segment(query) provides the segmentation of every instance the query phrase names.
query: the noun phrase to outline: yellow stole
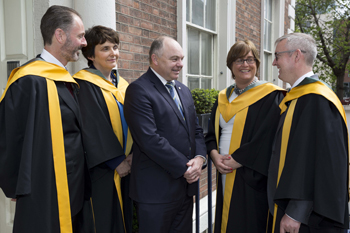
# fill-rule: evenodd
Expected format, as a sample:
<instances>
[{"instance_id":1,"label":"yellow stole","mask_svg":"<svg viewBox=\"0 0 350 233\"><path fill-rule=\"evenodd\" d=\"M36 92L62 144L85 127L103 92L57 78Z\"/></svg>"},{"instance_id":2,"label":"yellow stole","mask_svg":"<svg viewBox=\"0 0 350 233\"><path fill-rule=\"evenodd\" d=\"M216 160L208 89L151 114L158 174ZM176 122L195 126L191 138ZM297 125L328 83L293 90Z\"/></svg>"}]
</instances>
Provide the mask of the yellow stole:
<instances>
[{"instance_id":1,"label":"yellow stole","mask_svg":"<svg viewBox=\"0 0 350 233\"><path fill-rule=\"evenodd\" d=\"M70 203L67 174L63 132L61 112L57 90L55 83L55 81L69 82L77 84L71 76L68 71L61 67L54 64L39 60L37 60L20 67L13 70L9 78L4 92L0 100L0 102L3 100L10 85L20 78L27 75L34 75L46 78L47 84L48 100L52 142L53 159L57 193L59 218L61 232L72 233L72 227Z\"/></svg>"},{"instance_id":2,"label":"yellow stole","mask_svg":"<svg viewBox=\"0 0 350 233\"><path fill-rule=\"evenodd\" d=\"M123 131L122 126L119 109L118 105L115 100L116 99L122 104L124 104L124 98L126 89L128 85L127 81L120 77L118 84L118 89L110 82L104 78L99 75L92 73L87 70L81 70L73 76L74 78L86 81L98 86L101 90L105 100L108 110L113 130L119 141L122 147L124 147L123 136ZM123 219L124 221L123 205L121 187L121 178L115 169L114 180L121 208ZM132 145L132 139L129 128L127 134L127 139L125 151L125 154L127 157L130 153ZM125 220L124 225L125 227Z\"/></svg>"},{"instance_id":3,"label":"yellow stole","mask_svg":"<svg viewBox=\"0 0 350 233\"><path fill-rule=\"evenodd\" d=\"M287 94L280 104L281 114L287 110L287 114L283 126L282 131L282 135L280 157L276 188L277 189L282 172L285 164L286 154L289 139L290 131L292 124L293 116L295 108L298 98L308 94L315 94L320 95L324 97L328 100L335 105L338 110L344 121L345 125L347 125L345 111L339 99L332 90L323 83L319 81L317 81L305 85L301 85L294 88L289 92ZM274 209L273 228L272 233L275 233L275 228L278 205L274 203ZM289 108L287 107L286 103L291 101Z\"/></svg>"},{"instance_id":4,"label":"yellow stole","mask_svg":"<svg viewBox=\"0 0 350 233\"><path fill-rule=\"evenodd\" d=\"M218 99L218 106L215 117L215 132L217 144L217 148L219 148L219 125L220 113L223 118L227 123L234 115L235 117L230 143L229 154L233 154L240 146L245 124L246 119L249 107L250 106L274 91L279 90L284 90L277 86L270 83L264 83L250 89L240 95L236 98L230 103L227 97L226 93L227 89L222 90L219 94ZM226 233L227 226L229 213L229 209L236 175L236 170L232 170L234 172L226 174L226 178L224 194L222 217L221 228L221 233ZM230 94L232 94L232 90Z\"/></svg>"}]
</instances>

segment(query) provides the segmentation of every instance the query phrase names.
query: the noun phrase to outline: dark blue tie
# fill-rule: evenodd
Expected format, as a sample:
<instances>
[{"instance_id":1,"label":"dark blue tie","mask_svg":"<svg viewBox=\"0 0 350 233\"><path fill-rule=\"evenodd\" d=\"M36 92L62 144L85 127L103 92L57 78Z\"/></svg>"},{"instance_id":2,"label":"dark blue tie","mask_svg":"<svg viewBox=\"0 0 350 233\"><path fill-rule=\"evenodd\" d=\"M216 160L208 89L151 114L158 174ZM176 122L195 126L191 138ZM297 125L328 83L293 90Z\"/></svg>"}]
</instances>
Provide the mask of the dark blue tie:
<instances>
[{"instance_id":1,"label":"dark blue tie","mask_svg":"<svg viewBox=\"0 0 350 233\"><path fill-rule=\"evenodd\" d=\"M172 98L175 102L184 120L185 120L184 113L183 115L183 110L180 104L179 100L175 94L175 92L174 87L175 89L173 82L168 82L164 85L169 89L169 92Z\"/></svg>"}]
</instances>

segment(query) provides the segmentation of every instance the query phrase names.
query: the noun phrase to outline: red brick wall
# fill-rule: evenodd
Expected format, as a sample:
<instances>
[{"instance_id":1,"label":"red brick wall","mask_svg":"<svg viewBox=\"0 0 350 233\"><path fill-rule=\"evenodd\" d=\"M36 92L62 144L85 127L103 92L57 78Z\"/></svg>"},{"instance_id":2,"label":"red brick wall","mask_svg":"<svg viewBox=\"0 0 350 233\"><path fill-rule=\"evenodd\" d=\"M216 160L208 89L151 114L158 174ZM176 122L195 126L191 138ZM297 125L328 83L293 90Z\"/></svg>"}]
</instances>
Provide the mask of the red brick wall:
<instances>
[{"instance_id":1,"label":"red brick wall","mask_svg":"<svg viewBox=\"0 0 350 233\"><path fill-rule=\"evenodd\" d=\"M142 75L149 68L148 55L149 49L151 44L154 39L161 35L165 35L176 38L177 34L176 14L177 4L177 0L144 0L140 1L136 0L116 0L116 29L119 33L120 39L120 54L118 64L118 69L121 76L129 82L133 81Z\"/></svg>"},{"instance_id":2,"label":"red brick wall","mask_svg":"<svg viewBox=\"0 0 350 233\"><path fill-rule=\"evenodd\" d=\"M239 41L247 39L251 40L255 45L258 51L260 51L261 31L261 0L237 0L236 3L236 41Z\"/></svg>"}]
</instances>

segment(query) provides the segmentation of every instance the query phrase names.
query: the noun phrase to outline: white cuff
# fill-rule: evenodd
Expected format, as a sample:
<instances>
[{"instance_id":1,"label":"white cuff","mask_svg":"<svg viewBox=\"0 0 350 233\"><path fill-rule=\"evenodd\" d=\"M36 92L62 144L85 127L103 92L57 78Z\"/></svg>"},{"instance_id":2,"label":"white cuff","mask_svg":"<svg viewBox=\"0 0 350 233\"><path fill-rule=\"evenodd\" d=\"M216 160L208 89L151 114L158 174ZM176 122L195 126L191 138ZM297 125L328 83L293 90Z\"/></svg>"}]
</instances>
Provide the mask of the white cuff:
<instances>
[{"instance_id":1,"label":"white cuff","mask_svg":"<svg viewBox=\"0 0 350 233\"><path fill-rule=\"evenodd\" d=\"M200 155L196 155L195 158L198 157L200 157L204 159L203 167L204 166L208 165L207 164L207 158L204 156Z\"/></svg>"}]
</instances>

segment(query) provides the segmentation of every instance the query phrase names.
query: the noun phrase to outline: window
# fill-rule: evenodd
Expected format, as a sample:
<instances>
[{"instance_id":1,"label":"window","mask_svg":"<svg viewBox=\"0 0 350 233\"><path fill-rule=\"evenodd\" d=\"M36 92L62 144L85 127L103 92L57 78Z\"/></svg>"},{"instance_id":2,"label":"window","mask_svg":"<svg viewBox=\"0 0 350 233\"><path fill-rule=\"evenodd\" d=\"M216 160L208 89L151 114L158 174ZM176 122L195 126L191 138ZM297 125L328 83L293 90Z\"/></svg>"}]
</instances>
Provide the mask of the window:
<instances>
[{"instance_id":1,"label":"window","mask_svg":"<svg viewBox=\"0 0 350 233\"><path fill-rule=\"evenodd\" d=\"M349 96L350 98L350 82L346 82L342 83L344 84L344 92L343 96L348 98Z\"/></svg>"},{"instance_id":2,"label":"window","mask_svg":"<svg viewBox=\"0 0 350 233\"><path fill-rule=\"evenodd\" d=\"M216 32L216 0L186 0L186 14L188 55L187 74L188 86L191 90L196 88L211 89L213 85L213 75L214 39Z\"/></svg>"},{"instance_id":3,"label":"window","mask_svg":"<svg viewBox=\"0 0 350 233\"><path fill-rule=\"evenodd\" d=\"M278 79L278 69L272 65L274 58L273 53L275 49L274 47L274 43L276 39L285 34L285 26L286 20L285 15L286 11L286 7L287 2L283 1L273 0L262 0L261 21L261 39L260 54L261 64L259 69L260 71L260 79L268 81L273 83L281 87L285 85L282 80ZM291 22L294 17L295 16L289 15ZM292 28L287 31L293 31Z\"/></svg>"},{"instance_id":4,"label":"window","mask_svg":"<svg viewBox=\"0 0 350 233\"><path fill-rule=\"evenodd\" d=\"M268 81L272 81L272 63L273 59L272 52L272 26L273 28L272 19L272 0L264 0L264 33L263 37L264 41L263 45L264 53L264 60L263 65L264 63L263 71L264 71L262 76L261 79L264 80Z\"/></svg>"}]
</instances>

